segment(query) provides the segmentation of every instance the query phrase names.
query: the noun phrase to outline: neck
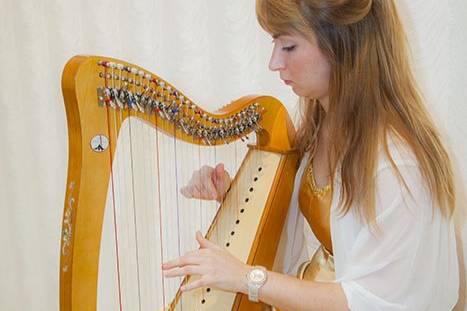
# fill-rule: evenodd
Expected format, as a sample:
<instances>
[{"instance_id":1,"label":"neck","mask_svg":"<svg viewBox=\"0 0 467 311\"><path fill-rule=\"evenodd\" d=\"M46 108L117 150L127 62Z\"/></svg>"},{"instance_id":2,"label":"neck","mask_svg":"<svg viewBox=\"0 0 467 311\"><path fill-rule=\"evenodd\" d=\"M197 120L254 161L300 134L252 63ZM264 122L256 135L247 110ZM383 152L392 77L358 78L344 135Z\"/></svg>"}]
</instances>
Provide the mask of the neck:
<instances>
[{"instance_id":1,"label":"neck","mask_svg":"<svg viewBox=\"0 0 467 311\"><path fill-rule=\"evenodd\" d=\"M329 98L330 97L326 96L325 97L318 99L319 104L320 104L324 111L325 111L326 115L322 121L320 132L320 138L322 142L324 140L327 144L328 139L329 127L329 118L327 117L329 105Z\"/></svg>"},{"instance_id":2,"label":"neck","mask_svg":"<svg viewBox=\"0 0 467 311\"><path fill-rule=\"evenodd\" d=\"M323 97L318 99L319 102L322 107L325 111L327 113L328 113L329 105L329 96L327 95Z\"/></svg>"},{"instance_id":3,"label":"neck","mask_svg":"<svg viewBox=\"0 0 467 311\"><path fill-rule=\"evenodd\" d=\"M325 117L322 122L319 134L320 143L325 144L323 145L328 145L329 141L329 125L328 118Z\"/></svg>"}]
</instances>

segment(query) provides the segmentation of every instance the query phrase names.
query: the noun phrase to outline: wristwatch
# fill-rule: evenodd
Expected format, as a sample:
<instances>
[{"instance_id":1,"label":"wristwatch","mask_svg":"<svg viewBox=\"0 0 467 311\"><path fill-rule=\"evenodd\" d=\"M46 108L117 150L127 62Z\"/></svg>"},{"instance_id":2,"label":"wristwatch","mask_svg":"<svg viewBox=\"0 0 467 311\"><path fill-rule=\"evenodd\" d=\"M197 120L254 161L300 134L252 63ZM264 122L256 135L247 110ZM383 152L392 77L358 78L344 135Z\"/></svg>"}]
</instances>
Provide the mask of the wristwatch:
<instances>
[{"instance_id":1,"label":"wristwatch","mask_svg":"<svg viewBox=\"0 0 467 311\"><path fill-rule=\"evenodd\" d=\"M267 279L267 272L265 268L261 266L254 266L247 274L247 278L248 294L249 300L254 302L258 302L260 288L266 283Z\"/></svg>"}]
</instances>

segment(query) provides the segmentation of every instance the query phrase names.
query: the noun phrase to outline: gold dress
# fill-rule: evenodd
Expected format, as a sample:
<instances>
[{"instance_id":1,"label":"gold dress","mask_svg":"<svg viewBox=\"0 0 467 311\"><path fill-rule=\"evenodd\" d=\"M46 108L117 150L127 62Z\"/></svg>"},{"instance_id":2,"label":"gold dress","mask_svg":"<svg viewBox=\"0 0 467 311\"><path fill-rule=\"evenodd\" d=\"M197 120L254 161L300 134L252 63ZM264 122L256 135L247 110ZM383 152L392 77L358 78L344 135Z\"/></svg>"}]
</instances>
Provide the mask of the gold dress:
<instances>
[{"instance_id":1,"label":"gold dress","mask_svg":"<svg viewBox=\"0 0 467 311\"><path fill-rule=\"evenodd\" d=\"M330 210L332 198L332 190L330 185L320 188L317 187L313 173L312 161L310 161L301 179L299 194L299 208L310 226L316 238L320 241L321 245L315 252L311 259L300 266L297 277L301 279L319 281L333 281L335 277L334 262L332 252L332 244L330 228Z\"/></svg>"},{"instance_id":2,"label":"gold dress","mask_svg":"<svg viewBox=\"0 0 467 311\"><path fill-rule=\"evenodd\" d=\"M297 272L297 277L304 280L322 282L330 282L335 280L335 276L334 261L332 253L332 243L330 229L330 212L332 197L332 190L330 184L322 188L318 188L313 175L312 161L310 161L306 168L301 180L298 199L299 207L306 220L310 226L314 234L321 244L316 250L310 260L301 264ZM280 311L279 309L269 306L265 306L264 311Z\"/></svg>"}]
</instances>

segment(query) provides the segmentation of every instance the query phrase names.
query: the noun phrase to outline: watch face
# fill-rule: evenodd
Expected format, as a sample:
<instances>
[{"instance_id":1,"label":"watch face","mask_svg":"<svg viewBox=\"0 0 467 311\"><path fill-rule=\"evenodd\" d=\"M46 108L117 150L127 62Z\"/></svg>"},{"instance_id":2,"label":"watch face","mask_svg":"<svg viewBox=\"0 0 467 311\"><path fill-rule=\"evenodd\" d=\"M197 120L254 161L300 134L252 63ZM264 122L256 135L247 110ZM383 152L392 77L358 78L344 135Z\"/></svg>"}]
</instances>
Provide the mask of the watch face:
<instances>
[{"instance_id":1,"label":"watch face","mask_svg":"<svg viewBox=\"0 0 467 311\"><path fill-rule=\"evenodd\" d=\"M250 271L249 277L252 282L258 283L264 281L266 275L265 271L264 271L260 269L254 269Z\"/></svg>"}]
</instances>

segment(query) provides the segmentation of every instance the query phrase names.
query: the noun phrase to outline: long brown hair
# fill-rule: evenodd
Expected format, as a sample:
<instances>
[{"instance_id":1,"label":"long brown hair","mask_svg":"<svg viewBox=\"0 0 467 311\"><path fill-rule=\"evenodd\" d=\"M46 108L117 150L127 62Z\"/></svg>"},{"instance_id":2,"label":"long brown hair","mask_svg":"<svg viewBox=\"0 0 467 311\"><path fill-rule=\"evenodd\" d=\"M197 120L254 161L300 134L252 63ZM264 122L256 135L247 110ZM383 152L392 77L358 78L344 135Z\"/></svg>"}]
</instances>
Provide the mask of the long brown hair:
<instances>
[{"instance_id":1,"label":"long brown hair","mask_svg":"<svg viewBox=\"0 0 467 311\"><path fill-rule=\"evenodd\" d=\"M302 121L298 131L296 144L302 152L315 152L319 128L324 117L329 118L330 144L330 169L333 179L338 168L342 181L341 211L344 215L357 202L357 213L371 224L375 218L375 173L379 148L382 146L398 177L405 184L388 150L387 133L392 132L408 144L416 157L423 177L443 215L451 215L455 206L455 196L451 162L432 120L424 105L410 67L405 34L393 0L256 0L257 19L265 30L273 35L297 33L307 38L315 38L321 51L326 55L331 66L331 75L329 83L329 108L326 114L315 99L301 98Z\"/></svg>"}]
</instances>

